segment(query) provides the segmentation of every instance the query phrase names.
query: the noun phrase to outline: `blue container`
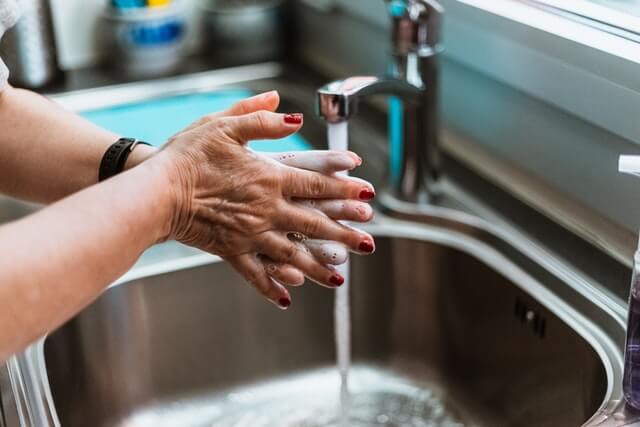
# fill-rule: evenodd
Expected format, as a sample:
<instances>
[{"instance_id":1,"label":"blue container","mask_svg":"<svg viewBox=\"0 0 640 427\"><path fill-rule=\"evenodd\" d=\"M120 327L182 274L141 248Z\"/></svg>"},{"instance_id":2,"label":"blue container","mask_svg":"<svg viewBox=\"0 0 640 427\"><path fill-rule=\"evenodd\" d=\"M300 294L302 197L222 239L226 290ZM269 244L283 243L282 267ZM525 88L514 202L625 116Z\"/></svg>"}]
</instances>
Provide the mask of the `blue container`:
<instances>
[{"instance_id":1,"label":"blue container","mask_svg":"<svg viewBox=\"0 0 640 427\"><path fill-rule=\"evenodd\" d=\"M145 0L111 0L111 6L117 9L138 8L146 6L146 4Z\"/></svg>"},{"instance_id":2,"label":"blue container","mask_svg":"<svg viewBox=\"0 0 640 427\"><path fill-rule=\"evenodd\" d=\"M182 2L177 1L166 7L148 8L131 7L119 9L108 7L102 17L100 34L103 38L102 43L106 61L117 73L129 77L146 78L171 73L180 66L184 54L186 27L186 18ZM132 1L117 0L127 5L137 3Z\"/></svg>"}]
</instances>

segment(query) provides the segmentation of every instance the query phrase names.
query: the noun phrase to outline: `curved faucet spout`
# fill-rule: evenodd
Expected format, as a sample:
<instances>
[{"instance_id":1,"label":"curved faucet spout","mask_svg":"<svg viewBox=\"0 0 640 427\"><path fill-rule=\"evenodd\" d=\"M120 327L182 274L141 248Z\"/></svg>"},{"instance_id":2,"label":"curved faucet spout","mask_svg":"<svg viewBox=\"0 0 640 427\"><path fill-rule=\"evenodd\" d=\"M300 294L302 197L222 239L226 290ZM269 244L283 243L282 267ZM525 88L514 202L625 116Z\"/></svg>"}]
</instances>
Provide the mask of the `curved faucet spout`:
<instances>
[{"instance_id":1,"label":"curved faucet spout","mask_svg":"<svg viewBox=\"0 0 640 427\"><path fill-rule=\"evenodd\" d=\"M389 177L389 188L394 197L403 201L418 203L430 202L439 195L440 155L438 140L439 110L439 54L442 50L440 39L441 18L444 10L437 0L387 0L388 7L392 20L392 62L385 77L358 76L332 82L317 90L316 106L318 114L331 124L347 120L356 112L360 99L373 94L391 95L401 101L393 103L389 111L395 124L390 140L392 159Z\"/></svg>"},{"instance_id":2,"label":"curved faucet spout","mask_svg":"<svg viewBox=\"0 0 640 427\"><path fill-rule=\"evenodd\" d=\"M421 100L423 89L411 84L404 80L387 77L365 76L357 76L329 83L317 90L317 113L329 123L335 123L347 120L356 112L359 99L369 95L380 94L397 96L406 102L418 104Z\"/></svg>"}]
</instances>

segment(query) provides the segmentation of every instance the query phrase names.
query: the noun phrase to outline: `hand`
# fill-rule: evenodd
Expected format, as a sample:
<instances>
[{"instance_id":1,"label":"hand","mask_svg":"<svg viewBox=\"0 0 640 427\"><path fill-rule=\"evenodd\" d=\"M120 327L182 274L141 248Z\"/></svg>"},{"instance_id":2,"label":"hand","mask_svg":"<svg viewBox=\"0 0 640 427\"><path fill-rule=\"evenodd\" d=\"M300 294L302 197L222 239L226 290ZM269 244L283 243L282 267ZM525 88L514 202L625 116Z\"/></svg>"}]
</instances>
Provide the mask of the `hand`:
<instances>
[{"instance_id":1,"label":"hand","mask_svg":"<svg viewBox=\"0 0 640 427\"><path fill-rule=\"evenodd\" d=\"M341 152L321 150L317 151L278 153L259 153L265 156L292 167L318 172L329 175L339 172L351 170L362 164L362 159L353 152ZM372 219L373 211L367 203L349 200L325 200L301 199L296 201L301 206L318 211L335 220L346 220L356 222L366 222ZM275 112L280 102L278 91L270 91L241 101L235 104L226 111L213 113L203 117L192 124L187 130L204 124L212 120L229 116L247 114L263 110ZM304 235L303 240L293 239L298 245L300 249L310 253L325 265L338 265L344 263L348 258L348 251L344 246L336 242L316 239L308 239ZM304 283L304 276L302 272L289 264L277 262L263 255L257 254L257 258L269 275L280 284L299 286ZM280 308L286 308L290 303L290 295L280 286L280 293L285 295L278 299Z\"/></svg>"},{"instance_id":2,"label":"hand","mask_svg":"<svg viewBox=\"0 0 640 427\"><path fill-rule=\"evenodd\" d=\"M259 153L292 167L319 172L329 175L339 172L351 170L360 165L362 161L359 156L351 152L318 150L280 153ZM354 200L325 200L301 199L294 201L300 206L320 212L330 218L336 220L344 220L354 222L369 222L373 216L373 211L368 203ZM309 252L322 264L336 265L342 264L348 260L348 252L344 245L332 241L313 239L293 235L290 240L298 242L302 250ZM304 282L304 276L300 271L289 265L274 262L263 256L258 257L271 277L283 285L298 286ZM357 178L349 178L357 181Z\"/></svg>"},{"instance_id":3,"label":"hand","mask_svg":"<svg viewBox=\"0 0 640 427\"><path fill-rule=\"evenodd\" d=\"M246 149L244 144L251 139L281 138L297 131L302 125L301 116L277 114L267 111L236 115L222 114L208 116L174 137L152 160L163 165L173 184L174 211L169 237L224 257L252 283L263 295L281 305L284 298L290 299L285 288L272 280L254 254L261 254L278 263L290 264L318 283L331 287L344 280L332 269L327 267L286 237L289 232L296 232L312 238L338 241L357 253L369 253L374 251L373 238L367 234L341 225L319 213L296 203L296 199L336 199L369 200L375 192L370 184L294 168L279 163Z\"/></svg>"},{"instance_id":4,"label":"hand","mask_svg":"<svg viewBox=\"0 0 640 427\"><path fill-rule=\"evenodd\" d=\"M322 173L329 175L339 172L351 170L361 164L362 160L355 153L334 151L317 150L313 151L287 152L282 153L262 152L260 154L289 166ZM369 222L373 216L373 211L368 203L352 200L325 200L301 199L294 201L300 206L319 211L330 218L336 220L356 222ZM348 252L344 245L331 241L314 239L310 239L292 234L290 239L299 243L300 249L309 252L321 263L327 265L340 265L348 260ZM299 286L303 284L305 277L301 271L290 265L276 262L265 256L258 255L259 260L269 275L275 280L282 284L292 286ZM149 158L158 151L152 146L140 145L127 160L127 169L136 166ZM258 107L252 98L240 102L251 103Z\"/></svg>"},{"instance_id":5,"label":"hand","mask_svg":"<svg viewBox=\"0 0 640 427\"><path fill-rule=\"evenodd\" d=\"M350 152L306 151L304 152L274 153L259 153L262 155L278 161L289 166L329 174L346 170L350 170L360 165L362 161L360 157ZM365 222L371 219L373 212L369 205L362 202L350 200L326 200L300 199L295 202L301 206L318 211L335 220L347 220L361 222ZM336 265L346 262L348 253L344 245L332 241L304 238L301 242L300 236L296 238L296 233L290 233L291 240L298 244L299 249L311 254L322 263ZM183 132L191 130L218 118L263 110L275 111L279 102L278 92L269 92L239 102L226 111L205 116L187 128ZM302 272L291 265L274 261L266 256L255 254L256 257L269 276L282 284L297 286L303 284L304 276ZM133 167L151 156L155 149L151 149L147 152L140 151L139 156L135 157L131 156L127 163L127 167ZM278 301L291 301L286 298L279 298ZM236 261L229 258L230 263Z\"/></svg>"}]
</instances>

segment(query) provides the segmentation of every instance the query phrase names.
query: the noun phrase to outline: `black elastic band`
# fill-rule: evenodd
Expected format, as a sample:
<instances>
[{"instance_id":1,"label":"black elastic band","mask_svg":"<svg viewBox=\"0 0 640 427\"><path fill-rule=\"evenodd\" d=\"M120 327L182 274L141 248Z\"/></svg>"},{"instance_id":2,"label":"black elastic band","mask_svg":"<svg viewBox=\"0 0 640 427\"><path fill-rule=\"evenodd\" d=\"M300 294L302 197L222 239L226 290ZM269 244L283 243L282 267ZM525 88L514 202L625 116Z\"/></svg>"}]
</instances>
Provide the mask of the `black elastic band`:
<instances>
[{"instance_id":1,"label":"black elastic band","mask_svg":"<svg viewBox=\"0 0 640 427\"><path fill-rule=\"evenodd\" d=\"M109 147L102 158L99 169L99 182L107 179L123 171L127 159L135 146L139 144L150 145L148 143L131 138L121 138Z\"/></svg>"}]
</instances>

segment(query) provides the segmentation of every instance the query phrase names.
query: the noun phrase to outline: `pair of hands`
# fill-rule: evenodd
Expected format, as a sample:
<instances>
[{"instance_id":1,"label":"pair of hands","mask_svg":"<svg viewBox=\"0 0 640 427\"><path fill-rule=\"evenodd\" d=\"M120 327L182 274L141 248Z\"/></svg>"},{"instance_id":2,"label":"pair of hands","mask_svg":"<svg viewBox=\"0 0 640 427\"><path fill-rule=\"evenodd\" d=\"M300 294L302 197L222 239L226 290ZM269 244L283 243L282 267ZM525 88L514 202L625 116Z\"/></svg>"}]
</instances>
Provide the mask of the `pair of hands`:
<instances>
[{"instance_id":1,"label":"pair of hands","mask_svg":"<svg viewBox=\"0 0 640 427\"><path fill-rule=\"evenodd\" d=\"M373 212L366 202L375 196L374 188L368 183L359 179L336 176L336 172L353 169L361 164L361 159L352 152L309 152L271 155L252 151L245 146L249 140L282 138L299 131L303 121L301 114L275 114L280 99L276 92L269 92L240 102L224 112L205 116L171 139L152 161L163 164L171 184L174 208L167 239L174 239L222 257L244 276L261 294L281 308L287 308L292 300L284 285L301 286L305 276L321 285L334 288L341 285L344 280L331 266L346 261L348 251L364 254L372 253L376 247L371 235L336 222L340 220L363 222L371 219Z\"/></svg>"}]
</instances>

